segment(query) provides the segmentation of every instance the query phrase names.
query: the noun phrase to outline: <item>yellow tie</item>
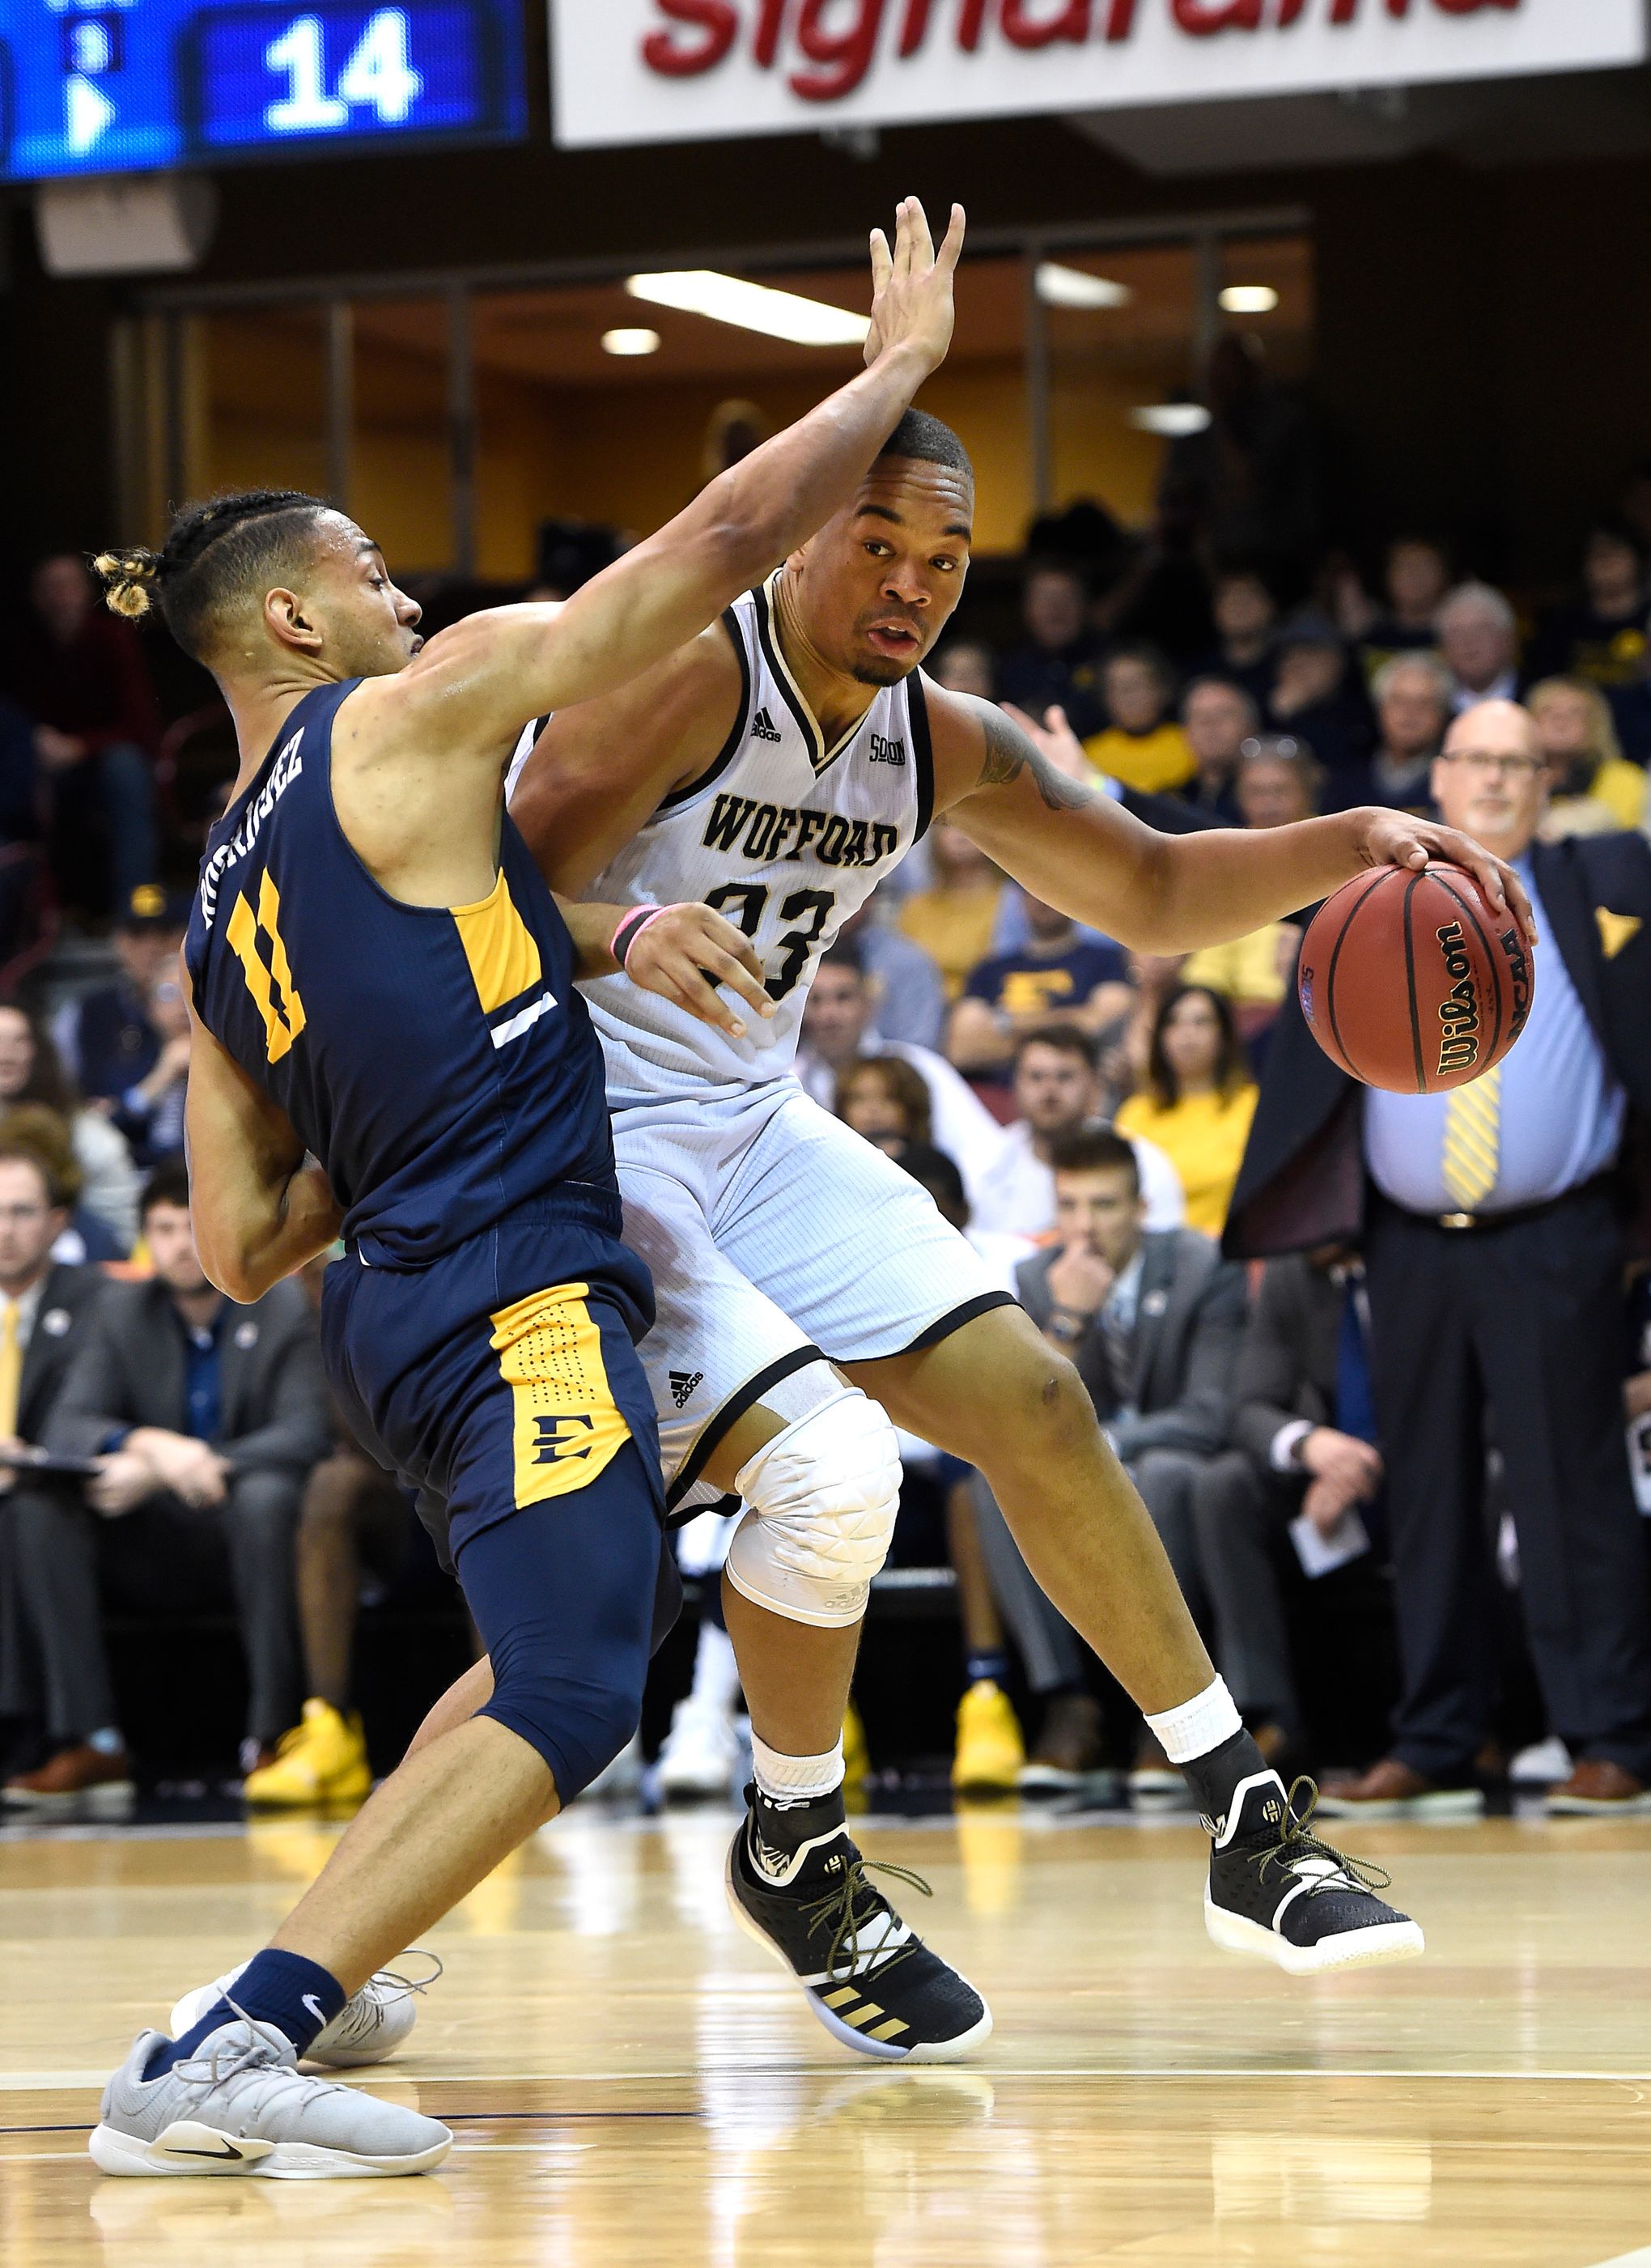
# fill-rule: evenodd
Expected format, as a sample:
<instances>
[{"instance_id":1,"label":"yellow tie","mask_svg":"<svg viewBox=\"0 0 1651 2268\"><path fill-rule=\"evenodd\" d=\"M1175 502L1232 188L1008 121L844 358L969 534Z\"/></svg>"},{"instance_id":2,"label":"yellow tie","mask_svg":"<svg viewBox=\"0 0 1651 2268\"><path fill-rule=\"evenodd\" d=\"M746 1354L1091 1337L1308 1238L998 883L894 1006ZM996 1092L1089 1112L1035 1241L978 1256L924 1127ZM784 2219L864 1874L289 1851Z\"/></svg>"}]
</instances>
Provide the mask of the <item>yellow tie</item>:
<instances>
[{"instance_id":1,"label":"yellow tie","mask_svg":"<svg viewBox=\"0 0 1651 2268\"><path fill-rule=\"evenodd\" d=\"M1463 1211L1473 1211L1496 1186L1500 1163L1500 1108L1502 1071L1500 1064L1474 1080L1452 1091L1448 1097L1442 1154L1442 1175L1447 1189Z\"/></svg>"},{"instance_id":2,"label":"yellow tie","mask_svg":"<svg viewBox=\"0 0 1651 2268\"><path fill-rule=\"evenodd\" d=\"M10 1439L16 1435L22 1366L22 1350L19 1336L18 1303L8 1300L0 1328L0 1438Z\"/></svg>"}]
</instances>

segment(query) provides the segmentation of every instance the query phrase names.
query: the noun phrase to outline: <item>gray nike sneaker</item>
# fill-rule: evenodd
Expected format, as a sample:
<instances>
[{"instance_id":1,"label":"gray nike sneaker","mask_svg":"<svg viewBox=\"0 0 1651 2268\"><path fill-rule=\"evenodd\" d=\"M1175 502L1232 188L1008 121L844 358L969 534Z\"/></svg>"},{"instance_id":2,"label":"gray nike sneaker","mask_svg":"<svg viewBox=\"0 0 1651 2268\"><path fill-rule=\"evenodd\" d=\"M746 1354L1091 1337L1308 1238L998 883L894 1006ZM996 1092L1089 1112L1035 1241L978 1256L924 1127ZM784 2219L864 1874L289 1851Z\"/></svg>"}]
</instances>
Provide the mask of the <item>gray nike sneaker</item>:
<instances>
[{"instance_id":1,"label":"gray nike sneaker","mask_svg":"<svg viewBox=\"0 0 1651 2268\"><path fill-rule=\"evenodd\" d=\"M451 2132L438 2122L350 2088L299 2075L291 2043L273 2028L237 2018L210 2035L193 2055L151 2080L142 2075L163 2036L146 2030L105 2089L99 2124L89 2139L90 2154L101 2172L116 2176L248 2176L295 2180L422 2174L440 2163L452 2146Z\"/></svg>"}]
</instances>

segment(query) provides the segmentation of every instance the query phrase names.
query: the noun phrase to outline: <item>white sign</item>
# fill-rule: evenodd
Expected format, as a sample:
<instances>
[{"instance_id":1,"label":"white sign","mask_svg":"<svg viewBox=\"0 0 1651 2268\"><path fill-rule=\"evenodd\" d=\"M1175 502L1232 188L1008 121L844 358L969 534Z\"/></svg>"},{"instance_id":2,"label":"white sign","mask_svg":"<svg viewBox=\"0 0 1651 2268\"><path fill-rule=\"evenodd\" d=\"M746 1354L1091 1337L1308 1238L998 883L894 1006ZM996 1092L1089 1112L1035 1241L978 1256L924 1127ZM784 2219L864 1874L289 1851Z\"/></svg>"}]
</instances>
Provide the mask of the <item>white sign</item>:
<instances>
[{"instance_id":1,"label":"white sign","mask_svg":"<svg viewBox=\"0 0 1651 2268\"><path fill-rule=\"evenodd\" d=\"M565 146L707 139L826 128L1054 112L1625 65L1647 55L1647 0L551 0L555 136Z\"/></svg>"}]
</instances>

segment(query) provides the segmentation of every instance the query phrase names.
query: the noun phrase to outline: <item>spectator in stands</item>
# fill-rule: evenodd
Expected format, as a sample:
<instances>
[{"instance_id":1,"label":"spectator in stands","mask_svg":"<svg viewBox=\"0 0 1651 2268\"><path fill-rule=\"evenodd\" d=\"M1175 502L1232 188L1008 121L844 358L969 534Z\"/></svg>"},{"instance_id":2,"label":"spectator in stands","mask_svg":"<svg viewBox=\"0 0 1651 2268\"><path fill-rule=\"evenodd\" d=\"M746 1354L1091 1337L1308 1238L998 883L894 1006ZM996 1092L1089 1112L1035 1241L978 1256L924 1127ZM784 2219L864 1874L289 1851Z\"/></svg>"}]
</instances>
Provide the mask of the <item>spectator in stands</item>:
<instances>
[{"instance_id":1,"label":"spectator in stands","mask_svg":"<svg viewBox=\"0 0 1651 2268\"><path fill-rule=\"evenodd\" d=\"M294 1808L365 1801L372 1779L360 1716L352 1708L351 1663L365 1570L386 1584L395 1579L419 1548L420 1530L409 1498L393 1477L363 1453L334 1408L332 1450L313 1468L305 1489L297 1538L297 1594L307 1694L300 1722L280 1740L274 1760L247 1775L242 1790L248 1804L259 1808ZM304 1269L302 1281L317 1312L327 1258Z\"/></svg>"},{"instance_id":2,"label":"spectator in stands","mask_svg":"<svg viewBox=\"0 0 1651 2268\"><path fill-rule=\"evenodd\" d=\"M1378 725L1378 741L1367 775L1332 784L1329 799L1333 809L1367 800L1431 816L1430 777L1452 712L1454 681L1441 662L1431 652L1399 652L1381 665L1371 683Z\"/></svg>"},{"instance_id":3,"label":"spectator in stands","mask_svg":"<svg viewBox=\"0 0 1651 2268\"><path fill-rule=\"evenodd\" d=\"M942 648L926 666L927 674L943 688L991 701L997 698L996 661L991 649L982 642L955 639Z\"/></svg>"},{"instance_id":4,"label":"spectator in stands","mask_svg":"<svg viewBox=\"0 0 1651 2268\"><path fill-rule=\"evenodd\" d=\"M1088 588L1077 568L1057 561L1035 561L1026 572L1021 614L1028 641L1004 657L998 670L999 696L1041 718L1050 705L1063 706L1080 735L1098 730L1102 721L1099 696L1101 644L1088 624Z\"/></svg>"},{"instance_id":5,"label":"spectator in stands","mask_svg":"<svg viewBox=\"0 0 1651 2268\"><path fill-rule=\"evenodd\" d=\"M1457 586L1442 603L1434 621L1438 646L1454 681L1453 711L1458 714L1484 700L1514 700L1518 691L1518 630L1514 609L1502 593L1486 584L1472 581Z\"/></svg>"},{"instance_id":6,"label":"spectator in stands","mask_svg":"<svg viewBox=\"0 0 1651 2268\"><path fill-rule=\"evenodd\" d=\"M900 907L899 926L940 968L948 1002L960 996L969 972L990 953L1004 896L1004 882L996 866L962 831L942 821L935 822L927 837L932 878L930 887L908 895Z\"/></svg>"},{"instance_id":7,"label":"spectator in stands","mask_svg":"<svg viewBox=\"0 0 1651 2268\"><path fill-rule=\"evenodd\" d=\"M1249 567L1231 567L1217 573L1211 600L1218 635L1217 648L1196 667L1194 674L1220 676L1242 688L1262 711L1271 696L1276 667L1275 640L1279 607L1266 578Z\"/></svg>"},{"instance_id":8,"label":"spectator in stands","mask_svg":"<svg viewBox=\"0 0 1651 2268\"><path fill-rule=\"evenodd\" d=\"M1639 684L1645 675L1651 630L1651 594L1647 591L1646 542L1639 529L1629 521L1614 519L1597 523L1588 535L1582 563L1582 591L1578 598L1546 615L1539 624L1528 657L1529 675L1576 677L1609 693Z\"/></svg>"},{"instance_id":9,"label":"spectator in stands","mask_svg":"<svg viewBox=\"0 0 1651 2268\"><path fill-rule=\"evenodd\" d=\"M1526 699L1548 768L1550 800L1538 830L1544 841L1555 841L1564 835L1643 828L1647 821L1647 780L1646 770L1623 757L1609 701L1597 685L1578 678L1548 678L1532 688Z\"/></svg>"},{"instance_id":10,"label":"spectator in stands","mask_svg":"<svg viewBox=\"0 0 1651 2268\"><path fill-rule=\"evenodd\" d=\"M15 1147L32 1154L41 1166L66 1211L67 1222L53 1248L53 1258L64 1265L118 1263L128 1257L128 1248L98 1216L88 1211L81 1200L85 1177L75 1152L69 1126L61 1115L41 1103L22 1102L0 1110L0 1147Z\"/></svg>"},{"instance_id":11,"label":"spectator in stands","mask_svg":"<svg viewBox=\"0 0 1651 2268\"><path fill-rule=\"evenodd\" d=\"M148 1074L129 1085L119 1101L119 1123L139 1164L146 1170L182 1151L184 1139L184 1108L191 1052L191 1027L185 990L176 965L159 972L149 988L150 1021L160 1042L160 1053Z\"/></svg>"},{"instance_id":12,"label":"spectator in stands","mask_svg":"<svg viewBox=\"0 0 1651 2268\"><path fill-rule=\"evenodd\" d=\"M1518 1539L1527 1630L1552 1731L1579 1760L1571 1779L1549 1799L1555 1809L1620 1815L1643 1810L1651 1790L1651 1618L1646 1597L1645 1530L1634 1510L1621 1430L1623 1237L1613 1182L1629 1101L1651 1112L1651 843L1637 833L1539 840L1547 775L1532 718L1514 703L1485 703L1455 722L1434 780L1441 815L1521 868L1537 914L1539 961L1529 1019L1516 1046L1496 1071L1449 1094L1400 1095L1359 1088L1313 1042L1293 995L1281 1010L1227 1236L1229 1252L1242 1258L1359 1241L1367 1255L1374 1386L1390 1484L1386 1498L1404 1683L1390 1754L1332 1799L1343 1808L1401 1812L1476 1806L1474 1761L1489 1731L1495 1680L1494 1584L1483 1513L1486 1434L1493 1425Z\"/></svg>"},{"instance_id":13,"label":"spectator in stands","mask_svg":"<svg viewBox=\"0 0 1651 2268\"><path fill-rule=\"evenodd\" d=\"M895 1054L855 1058L837 1074L835 1094L836 1115L865 1138L896 1157L911 1145L932 1145L932 1107L928 1087L914 1065Z\"/></svg>"},{"instance_id":14,"label":"spectator in stands","mask_svg":"<svg viewBox=\"0 0 1651 2268\"><path fill-rule=\"evenodd\" d=\"M153 1070L162 1048L150 1015L150 987L166 967L175 968L185 931L187 909L169 899L158 885L148 884L133 893L117 916L111 939L121 970L114 982L71 999L53 1020L53 1037L67 1072L87 1101L112 1105Z\"/></svg>"},{"instance_id":15,"label":"spectator in stands","mask_svg":"<svg viewBox=\"0 0 1651 2268\"><path fill-rule=\"evenodd\" d=\"M1106 729L1080 736L1090 764L1104 775L1143 793L1161 793L1179 788L1193 777L1197 766L1190 743L1174 713L1175 681L1166 659L1152 647L1117 647L1107 657L1102 672L1102 691L1107 720Z\"/></svg>"},{"instance_id":16,"label":"spectator in stands","mask_svg":"<svg viewBox=\"0 0 1651 2268\"><path fill-rule=\"evenodd\" d=\"M1245 828L1264 828L1295 822L1316 814L1325 780L1311 746L1289 734L1263 734L1244 744L1236 792L1242 821Z\"/></svg>"},{"instance_id":17,"label":"spectator in stands","mask_svg":"<svg viewBox=\"0 0 1651 2268\"><path fill-rule=\"evenodd\" d=\"M837 939L855 949L874 992L877 1026L884 1039L932 1049L940 1047L945 1027L947 1000L943 979L932 958L899 927L880 890L842 923Z\"/></svg>"},{"instance_id":18,"label":"spectator in stands","mask_svg":"<svg viewBox=\"0 0 1651 2268\"><path fill-rule=\"evenodd\" d=\"M1352 666L1347 650L1335 627L1316 615L1301 615L1287 625L1279 640L1277 676L1268 705L1269 719L1277 729L1308 741L1333 777L1356 774L1367 759L1376 734L1362 675Z\"/></svg>"},{"instance_id":19,"label":"spectator in stands","mask_svg":"<svg viewBox=\"0 0 1651 2268\"><path fill-rule=\"evenodd\" d=\"M1096 1035L1129 1012L1133 1002L1124 954L1115 944L1092 939L1060 909L1021 892L1028 937L1019 949L995 954L976 967L951 1014L947 1050L952 1061L971 1079L1006 1079L1021 1035L1058 1016Z\"/></svg>"},{"instance_id":20,"label":"spectator in stands","mask_svg":"<svg viewBox=\"0 0 1651 2268\"><path fill-rule=\"evenodd\" d=\"M1073 1024L1052 1023L1022 1035L1014 1052L1013 1092L1019 1119L1008 1129L972 1197L976 1229L1040 1240L1052 1232L1057 1216L1052 1162L1055 1145L1066 1135L1104 1126L1104 1094L1097 1071L1095 1042ZM1139 1168L1148 1210L1148 1226L1154 1228L1177 1226L1184 1217L1185 1203L1179 1179L1168 1160L1149 1142L1139 1145Z\"/></svg>"},{"instance_id":21,"label":"spectator in stands","mask_svg":"<svg viewBox=\"0 0 1651 2268\"><path fill-rule=\"evenodd\" d=\"M156 879L158 856L151 760L160 735L158 709L139 640L132 627L100 607L85 561L72 553L41 560L31 578L29 604L17 625L6 670L6 688L34 723L34 753L48 789L54 868L65 901L95 911L128 903L133 891ZM100 829L104 843L104 872L95 881L84 866L85 845Z\"/></svg>"},{"instance_id":22,"label":"spectator in stands","mask_svg":"<svg viewBox=\"0 0 1651 2268\"><path fill-rule=\"evenodd\" d=\"M1231 681L1212 677L1198 679L1188 687L1182 702L1183 726L1197 770L1181 792L1186 800L1212 819L1225 826L1241 823L1235 790L1242 742L1257 734L1261 721L1257 705L1249 694Z\"/></svg>"},{"instance_id":23,"label":"spectator in stands","mask_svg":"<svg viewBox=\"0 0 1651 2268\"><path fill-rule=\"evenodd\" d=\"M68 1223L67 1196L33 1151L0 1142L0 1454L24 1445L37 1449L68 1366L83 1345L89 1320L108 1284L100 1270L55 1263L52 1248ZM66 1692L38 1678L35 1652L23 1609L16 1549L18 1520L33 1492L55 1491L64 1484L0 1462L0 1718L33 1721L45 1734L45 1767L20 1772L5 1788L6 1797L25 1802L96 1785L129 1793L129 1773L118 1731L79 1724Z\"/></svg>"},{"instance_id":24,"label":"spectator in stands","mask_svg":"<svg viewBox=\"0 0 1651 2268\"><path fill-rule=\"evenodd\" d=\"M82 1174L82 1205L107 1228L122 1255L130 1251L136 1234L139 1181L125 1138L105 1116L84 1108L63 1070L54 1045L44 1027L18 1005L0 1004L0 1112L24 1102L43 1105L59 1116L65 1127Z\"/></svg>"},{"instance_id":25,"label":"spectator in stands","mask_svg":"<svg viewBox=\"0 0 1651 2268\"><path fill-rule=\"evenodd\" d=\"M1200 1462L1220 1448L1228 1435L1230 1384L1244 1313L1244 1278L1208 1238L1189 1229L1150 1230L1133 1145L1114 1131L1069 1133L1052 1148L1058 1241L1016 1270L1016 1287L1022 1304L1051 1344L1073 1360L1117 1454L1152 1514L1184 1593L1197 1612L1205 1601L1192 1517L1192 1489ZM991 1491L977 1484L976 1507L981 1543L1006 1618L1017 1637L1034 1690L1060 1694L1068 1703L1034 1752L1030 1784L1050 1783L1040 1771L1051 1730L1070 1745L1064 1764L1080 1772L1099 1760L1099 1712L1081 1707L1082 1660L1079 1643L1065 1621L1027 1577ZM1144 1793L1174 1793L1180 1781L1147 1735L1138 1748L1132 1784Z\"/></svg>"},{"instance_id":26,"label":"spectator in stands","mask_svg":"<svg viewBox=\"0 0 1651 2268\"><path fill-rule=\"evenodd\" d=\"M231 1307L205 1278L195 1247L182 1163L161 1168L144 1188L142 1226L157 1270L153 1279L109 1288L45 1425L44 1446L61 1455L96 1459L97 1470L79 1494L33 1495L14 1520L20 1598L60 1716L54 1730L96 1755L122 1747L100 1621L100 1592L143 1610L174 1611L235 1602L251 1683L242 1771L273 1760L273 1742L297 1718L302 1683L294 1589L294 1542L305 1481L331 1442L317 1330L303 1290L285 1281L247 1307Z\"/></svg>"},{"instance_id":27,"label":"spectator in stands","mask_svg":"<svg viewBox=\"0 0 1651 2268\"><path fill-rule=\"evenodd\" d=\"M822 958L805 1007L796 1073L807 1091L825 1108L833 1108L837 1077L860 1057L894 1055L917 1070L928 1091L934 1141L956 1160L971 1193L1003 1145L1005 1133L955 1069L940 1055L914 1045L888 1042L875 1027L873 998L858 954L839 943Z\"/></svg>"},{"instance_id":28,"label":"spectator in stands","mask_svg":"<svg viewBox=\"0 0 1651 2268\"><path fill-rule=\"evenodd\" d=\"M1385 606L1359 632L1359 641L1367 673L1373 679L1387 662L1400 654L1430 652L1437 645L1436 615L1449 590L1449 559L1442 546L1427 537L1409 535L1396 539L1387 549L1383 576Z\"/></svg>"},{"instance_id":29,"label":"spectator in stands","mask_svg":"<svg viewBox=\"0 0 1651 2268\"><path fill-rule=\"evenodd\" d=\"M1232 1381L1231 1448L1203 1468L1194 1482L1193 1508L1198 1556L1213 1613L1219 1664L1243 1717L1270 1762L1300 1745L1306 1730L1291 1659L1280 1577L1289 1524L1304 1513L1323 1538L1355 1557L1359 1536L1345 1517L1367 1505L1382 1486L1384 1467L1377 1447L1368 1358L1368 1321L1362 1267L1350 1252L1333 1247L1269 1261L1240 1346Z\"/></svg>"},{"instance_id":30,"label":"spectator in stands","mask_svg":"<svg viewBox=\"0 0 1651 2268\"><path fill-rule=\"evenodd\" d=\"M1213 1237L1220 1236L1256 1108L1257 1088L1249 1077L1228 999L1208 986L1184 983L1167 998L1153 1031L1146 1087L1122 1104L1114 1122L1120 1133L1153 1143L1170 1159L1184 1191L1187 1225Z\"/></svg>"}]
</instances>

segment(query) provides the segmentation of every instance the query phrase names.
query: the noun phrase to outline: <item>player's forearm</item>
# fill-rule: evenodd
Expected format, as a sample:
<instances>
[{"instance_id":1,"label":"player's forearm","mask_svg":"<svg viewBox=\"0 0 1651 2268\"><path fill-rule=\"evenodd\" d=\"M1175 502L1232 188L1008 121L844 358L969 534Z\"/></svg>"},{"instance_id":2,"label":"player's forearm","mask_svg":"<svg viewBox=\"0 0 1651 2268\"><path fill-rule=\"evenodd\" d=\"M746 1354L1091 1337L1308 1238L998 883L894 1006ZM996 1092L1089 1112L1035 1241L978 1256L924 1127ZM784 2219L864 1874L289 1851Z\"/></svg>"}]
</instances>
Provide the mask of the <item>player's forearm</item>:
<instances>
[{"instance_id":1,"label":"player's forearm","mask_svg":"<svg viewBox=\"0 0 1651 2268\"><path fill-rule=\"evenodd\" d=\"M908 343L895 347L808 414L714 480L678 522L686 534L695 520L716 534L726 588L711 615L760 578L810 536L848 500L933 366L930 357Z\"/></svg>"},{"instance_id":2,"label":"player's forearm","mask_svg":"<svg viewBox=\"0 0 1651 2268\"><path fill-rule=\"evenodd\" d=\"M209 1279L231 1300L247 1305L328 1248L337 1239L343 1217L322 1167L306 1160L279 1182L267 1182L247 1176L233 1182L222 1172L192 1172L192 1214L199 1257Z\"/></svg>"},{"instance_id":3,"label":"player's forearm","mask_svg":"<svg viewBox=\"0 0 1651 2268\"><path fill-rule=\"evenodd\" d=\"M1153 837L1152 900L1141 909L1149 932L1127 940L1140 949L1173 954L1233 940L1314 904L1366 868L1359 813L1348 812L1270 829L1219 829L1183 836Z\"/></svg>"}]
</instances>

